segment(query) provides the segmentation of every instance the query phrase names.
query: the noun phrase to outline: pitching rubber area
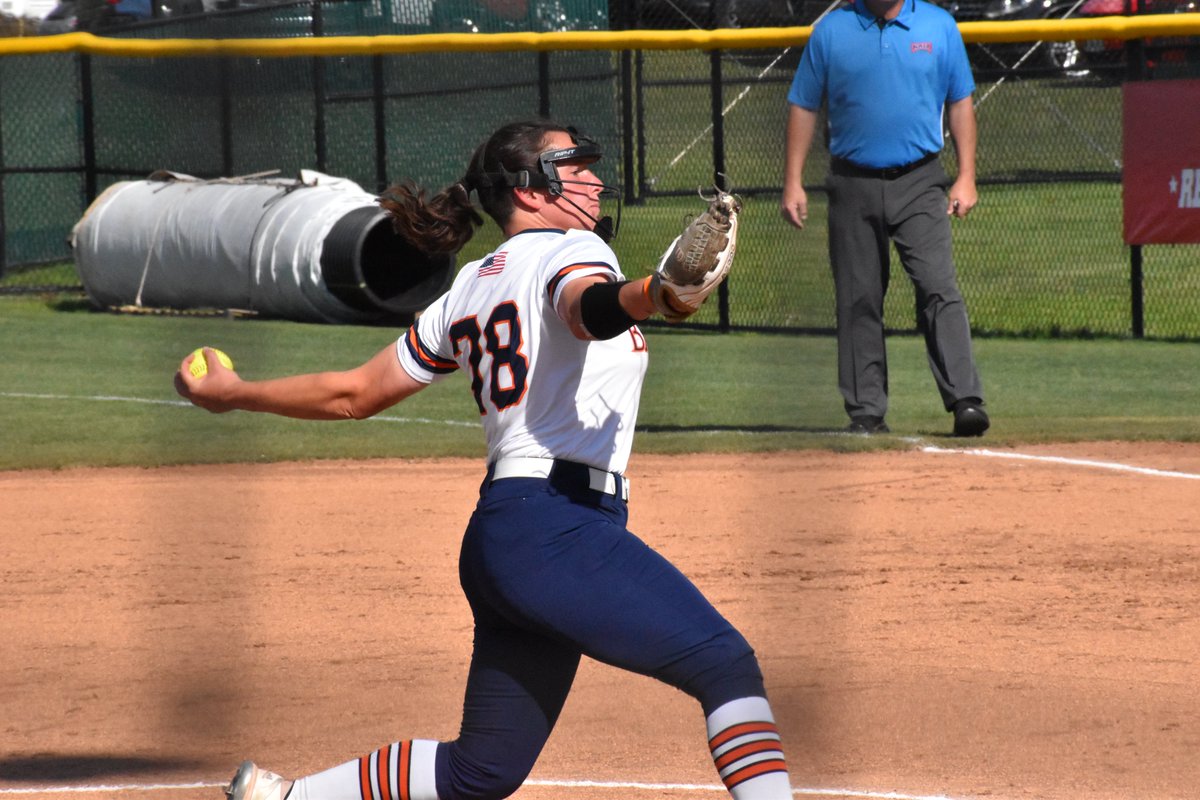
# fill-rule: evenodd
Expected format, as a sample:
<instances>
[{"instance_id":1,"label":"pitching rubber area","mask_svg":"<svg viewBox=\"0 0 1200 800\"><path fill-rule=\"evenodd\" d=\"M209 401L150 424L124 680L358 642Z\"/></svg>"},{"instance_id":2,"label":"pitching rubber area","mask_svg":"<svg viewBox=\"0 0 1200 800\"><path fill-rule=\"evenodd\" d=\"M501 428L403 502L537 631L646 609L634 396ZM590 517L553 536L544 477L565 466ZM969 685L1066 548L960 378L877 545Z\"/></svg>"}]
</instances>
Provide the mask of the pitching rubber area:
<instances>
[{"instance_id":1,"label":"pitching rubber area","mask_svg":"<svg viewBox=\"0 0 1200 800\"><path fill-rule=\"evenodd\" d=\"M916 800L1148 800L1195 797L1200 772L1200 444L1104 443L990 449L985 439L968 448L920 441L904 452L633 457L631 527L683 569L757 648L783 737L796 797ZM477 461L454 459L0 473L0 578L0 798L220 799L221 788L244 757L288 776L319 770L405 737L454 737L471 639L469 612L456 582L457 547L482 471ZM585 661L556 731L518 800L698 800L724 797L705 748L702 716L692 700L651 680Z\"/></svg>"}]
</instances>

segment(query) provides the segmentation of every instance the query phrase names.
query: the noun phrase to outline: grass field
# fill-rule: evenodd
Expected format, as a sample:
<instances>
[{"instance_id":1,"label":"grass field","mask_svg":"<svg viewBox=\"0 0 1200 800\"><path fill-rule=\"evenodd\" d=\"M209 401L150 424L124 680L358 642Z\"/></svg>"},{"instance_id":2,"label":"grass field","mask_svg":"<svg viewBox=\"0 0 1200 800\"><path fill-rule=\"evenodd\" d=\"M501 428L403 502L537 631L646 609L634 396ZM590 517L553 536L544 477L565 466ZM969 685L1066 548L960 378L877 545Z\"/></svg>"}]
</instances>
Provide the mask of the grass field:
<instances>
[{"instance_id":1,"label":"grass field","mask_svg":"<svg viewBox=\"0 0 1200 800\"><path fill-rule=\"evenodd\" d=\"M355 366L396 338L395 329L191 316L120 315L83 310L82 302L56 302L34 297L0 298L0 458L1 469L54 468L76 465L147 465L327 458L482 456L482 430L462 376L454 375L372 421L319 424L242 413L214 416L184 404L172 389L172 375L180 360L197 345L210 344L229 352L246 378ZM912 436L948 445L949 417L941 410L918 338L898 335L890 340L893 436L867 439L836 434L845 421L835 383L835 348L831 336L689 333L656 327L647 330L652 356L634 449L644 452L749 451L801 448L908 447ZM991 446L1048 440L1153 439L1200 441L1200 349L1190 343L993 339L975 342L995 424L982 443Z\"/></svg>"},{"instance_id":2,"label":"grass field","mask_svg":"<svg viewBox=\"0 0 1200 800\"><path fill-rule=\"evenodd\" d=\"M215 418L178 404L169 377L182 355L206 342L230 351L247 377L353 366L393 339L397 331L195 316L118 316L31 297L0 297L0 335L7 346L0 367L0 467L307 458L481 454L482 438L472 402L456 376L385 415L391 421L323 426L247 415ZM1200 356L1194 342L1130 341L1129 249L1120 238L1121 190L1118 183L1065 182L982 185L980 207L953 227L959 275L975 329L1006 336L1081 335L1080 340L981 338L975 343L996 426L985 441L994 444L1056 438L1200 438L1196 374ZM891 338L892 426L898 436L869 441L829 435L845 423L836 387L833 337L741 333L721 336L650 328L652 363L640 420L639 450L659 451L898 446L904 436L941 436L948 429L917 337ZM1119 168L1119 87L1014 79L997 88L980 85L981 177L1019 178L1025 172L1064 170L1095 174ZM676 82L707 75L706 55L663 53L648 62L647 127L645 174L657 190L688 191L625 207L615 250L630 277L648 274L667 241L701 205L692 191L711 182L712 139L704 134L712 110L706 89ZM796 232L780 218L775 194L746 196L738 260L728 288L734 327L831 329L834 324L823 193L812 192L808 230ZM750 86L725 117L732 187L777 185L784 85L777 73L762 78L757 67L726 62L726 103ZM1196 246L1146 248L1146 334L1154 339L1200 338L1200 274L1194 269ZM342 147L330 155L332 172L368 174L372 153L360 107L333 106L328 121ZM389 157L403 174L439 173L470 131L437 128L438 152L395 144ZM248 157L257 165L291 151L274 122L244 113L237 140L254 144ZM912 330L912 289L895 258L885 316L892 329ZM71 264L10 274L0 284L72 284L78 282ZM487 225L457 258L463 264L497 244L499 234ZM131 108L117 104L100 112L113 123L135 124ZM823 179L823 152L817 152L807 178L815 186ZM718 322L715 302L695 318L702 323ZM583 116L610 107L591 98ZM47 198L72 194L55 186ZM262 124L278 135L254 135ZM168 126L164 142L180 138ZM26 91L12 81L6 92Z\"/></svg>"}]
</instances>

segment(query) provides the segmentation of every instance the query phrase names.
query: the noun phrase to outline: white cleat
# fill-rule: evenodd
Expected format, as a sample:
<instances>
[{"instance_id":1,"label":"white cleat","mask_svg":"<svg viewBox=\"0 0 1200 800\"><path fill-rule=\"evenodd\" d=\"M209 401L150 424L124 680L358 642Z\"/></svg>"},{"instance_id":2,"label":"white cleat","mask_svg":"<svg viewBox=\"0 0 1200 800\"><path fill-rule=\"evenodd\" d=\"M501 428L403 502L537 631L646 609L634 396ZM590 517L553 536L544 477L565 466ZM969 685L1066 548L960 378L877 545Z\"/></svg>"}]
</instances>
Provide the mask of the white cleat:
<instances>
[{"instance_id":1,"label":"white cleat","mask_svg":"<svg viewBox=\"0 0 1200 800\"><path fill-rule=\"evenodd\" d=\"M259 768L251 761L245 761L240 765L225 792L227 800L285 800L286 790L290 790L291 782L274 773Z\"/></svg>"}]
</instances>

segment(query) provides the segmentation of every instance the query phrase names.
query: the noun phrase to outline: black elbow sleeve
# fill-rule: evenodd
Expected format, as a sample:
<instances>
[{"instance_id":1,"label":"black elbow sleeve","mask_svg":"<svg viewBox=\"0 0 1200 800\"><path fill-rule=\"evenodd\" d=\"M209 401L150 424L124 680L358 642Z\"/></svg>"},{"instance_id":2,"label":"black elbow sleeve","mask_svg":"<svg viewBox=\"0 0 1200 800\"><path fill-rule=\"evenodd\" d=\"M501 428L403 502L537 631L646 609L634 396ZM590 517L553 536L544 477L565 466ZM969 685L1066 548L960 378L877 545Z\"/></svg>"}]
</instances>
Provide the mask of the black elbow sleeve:
<instances>
[{"instance_id":1,"label":"black elbow sleeve","mask_svg":"<svg viewBox=\"0 0 1200 800\"><path fill-rule=\"evenodd\" d=\"M592 336L599 340L611 339L630 329L637 322L625 310L620 303L619 294L621 289L629 281L598 282L585 289L580 297L580 317L583 325Z\"/></svg>"}]
</instances>

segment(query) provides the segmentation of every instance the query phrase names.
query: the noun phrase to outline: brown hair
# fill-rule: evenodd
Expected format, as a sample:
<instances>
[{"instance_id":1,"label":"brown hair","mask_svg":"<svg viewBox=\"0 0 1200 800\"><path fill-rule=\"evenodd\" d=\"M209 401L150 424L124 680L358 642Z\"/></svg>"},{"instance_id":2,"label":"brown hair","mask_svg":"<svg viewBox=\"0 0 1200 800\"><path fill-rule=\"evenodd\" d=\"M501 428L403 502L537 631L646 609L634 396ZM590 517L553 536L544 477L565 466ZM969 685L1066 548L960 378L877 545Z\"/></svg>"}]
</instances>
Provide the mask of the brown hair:
<instances>
[{"instance_id":1,"label":"brown hair","mask_svg":"<svg viewBox=\"0 0 1200 800\"><path fill-rule=\"evenodd\" d=\"M394 229L421 251L431 254L452 254L461 249L484 221L471 202L470 193L475 192L482 210L503 228L513 213L512 187L505 179L505 174L528 170L536 173L538 155L544 150L547 137L553 132L570 132L567 127L545 120L512 122L500 128L475 149L463 179L427 199L425 191L408 179L391 187L379 198L379 203L391 215Z\"/></svg>"}]
</instances>

